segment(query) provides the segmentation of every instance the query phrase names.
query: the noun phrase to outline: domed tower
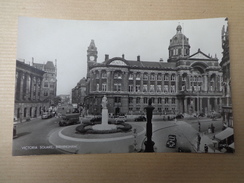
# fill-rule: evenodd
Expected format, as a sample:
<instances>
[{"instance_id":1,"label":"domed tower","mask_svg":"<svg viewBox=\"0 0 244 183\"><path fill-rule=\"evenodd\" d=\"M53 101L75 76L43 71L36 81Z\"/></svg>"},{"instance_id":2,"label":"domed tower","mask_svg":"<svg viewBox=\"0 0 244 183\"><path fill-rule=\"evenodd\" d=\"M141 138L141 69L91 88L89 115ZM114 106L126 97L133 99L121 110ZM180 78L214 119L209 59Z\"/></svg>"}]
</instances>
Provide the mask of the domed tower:
<instances>
[{"instance_id":1,"label":"domed tower","mask_svg":"<svg viewBox=\"0 0 244 183\"><path fill-rule=\"evenodd\" d=\"M183 34L181 33L182 29L181 25L178 25L176 29L177 32L176 33L170 41L170 44L168 49L169 51L169 57L168 62L174 62L179 58L186 57L190 55L190 47L188 38Z\"/></svg>"},{"instance_id":2,"label":"domed tower","mask_svg":"<svg viewBox=\"0 0 244 183\"><path fill-rule=\"evenodd\" d=\"M88 48L87 53L87 77L89 77L89 72L90 68L93 64L97 62L97 56L98 52L97 51L97 47L95 45L94 40L91 40L91 42Z\"/></svg>"}]
</instances>

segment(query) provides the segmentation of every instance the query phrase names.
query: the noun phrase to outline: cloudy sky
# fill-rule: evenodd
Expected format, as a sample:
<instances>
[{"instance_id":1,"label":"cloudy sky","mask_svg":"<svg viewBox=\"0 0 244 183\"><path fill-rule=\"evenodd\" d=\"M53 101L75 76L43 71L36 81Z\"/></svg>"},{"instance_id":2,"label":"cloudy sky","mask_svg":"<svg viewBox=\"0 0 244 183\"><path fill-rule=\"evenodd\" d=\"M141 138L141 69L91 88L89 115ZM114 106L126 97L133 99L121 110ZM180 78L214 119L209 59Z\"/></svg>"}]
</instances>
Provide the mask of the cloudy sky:
<instances>
[{"instance_id":1,"label":"cloudy sky","mask_svg":"<svg viewBox=\"0 0 244 183\"><path fill-rule=\"evenodd\" d=\"M98 51L98 62L104 62L105 54L109 54L109 58L125 55L125 59L131 60L135 60L139 54L142 61L159 61L161 57L166 63L168 57L168 48L170 39L176 34L176 27L180 24L182 27L182 31L188 39L191 47L190 54L194 54L200 48L202 52L215 56L221 61L222 54L221 39L221 31L223 26L227 24L224 18L192 20L156 21L88 21L68 20L46 19L23 17L19 17L18 30L17 59L29 63L34 57L34 62L39 63L43 63L57 59L58 85L57 94L70 94L72 89L82 77L86 77L87 65L87 49L92 39L94 40Z\"/></svg>"}]
</instances>

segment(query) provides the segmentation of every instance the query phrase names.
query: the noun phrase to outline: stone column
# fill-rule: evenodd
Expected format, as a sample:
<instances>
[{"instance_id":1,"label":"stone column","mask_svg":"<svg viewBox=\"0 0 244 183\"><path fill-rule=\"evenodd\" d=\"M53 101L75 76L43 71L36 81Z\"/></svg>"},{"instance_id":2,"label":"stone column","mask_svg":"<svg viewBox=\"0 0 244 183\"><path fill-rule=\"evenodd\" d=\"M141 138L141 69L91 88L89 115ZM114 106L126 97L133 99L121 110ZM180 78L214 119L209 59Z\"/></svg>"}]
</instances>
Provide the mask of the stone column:
<instances>
[{"instance_id":1,"label":"stone column","mask_svg":"<svg viewBox=\"0 0 244 183\"><path fill-rule=\"evenodd\" d=\"M39 94L38 96L39 88L40 78L37 78L36 83L36 92L35 96L36 100L39 100Z\"/></svg>"},{"instance_id":2,"label":"stone column","mask_svg":"<svg viewBox=\"0 0 244 183\"><path fill-rule=\"evenodd\" d=\"M214 106L215 104L214 108L217 113L218 111L218 109L217 98L214 98Z\"/></svg>"},{"instance_id":3,"label":"stone column","mask_svg":"<svg viewBox=\"0 0 244 183\"><path fill-rule=\"evenodd\" d=\"M164 75L166 74L162 74L162 92L164 92Z\"/></svg>"},{"instance_id":4,"label":"stone column","mask_svg":"<svg viewBox=\"0 0 244 183\"><path fill-rule=\"evenodd\" d=\"M141 86L140 87L140 91L143 92L143 77L144 73L142 72L141 71L140 76Z\"/></svg>"},{"instance_id":5,"label":"stone column","mask_svg":"<svg viewBox=\"0 0 244 183\"><path fill-rule=\"evenodd\" d=\"M36 77L34 75L32 78L31 92L31 100L35 100L35 95L34 94L36 81Z\"/></svg>"},{"instance_id":6,"label":"stone column","mask_svg":"<svg viewBox=\"0 0 244 183\"><path fill-rule=\"evenodd\" d=\"M133 75L133 92L136 92L136 73L131 74Z\"/></svg>"},{"instance_id":7,"label":"stone column","mask_svg":"<svg viewBox=\"0 0 244 183\"><path fill-rule=\"evenodd\" d=\"M198 112L202 112L202 102L203 98L198 99L200 100L200 111Z\"/></svg>"},{"instance_id":8,"label":"stone column","mask_svg":"<svg viewBox=\"0 0 244 183\"><path fill-rule=\"evenodd\" d=\"M110 82L111 76L111 71L107 71L107 84L106 82L107 86L107 91L111 91L111 80ZM122 77L123 79L123 76ZM123 86L122 85L122 87L123 87Z\"/></svg>"},{"instance_id":9,"label":"stone column","mask_svg":"<svg viewBox=\"0 0 244 183\"><path fill-rule=\"evenodd\" d=\"M114 71L111 71L111 76L110 74L111 80L111 85L110 83L111 87L110 85L110 91L113 91L114 89L113 84L114 86Z\"/></svg>"},{"instance_id":10,"label":"stone column","mask_svg":"<svg viewBox=\"0 0 244 183\"><path fill-rule=\"evenodd\" d=\"M90 92L93 91L93 86L92 88L94 81L94 77L93 72L90 72L90 87L89 85L90 89Z\"/></svg>"},{"instance_id":11,"label":"stone column","mask_svg":"<svg viewBox=\"0 0 244 183\"><path fill-rule=\"evenodd\" d=\"M171 93L171 74L169 72L169 86L168 84L169 89L169 93Z\"/></svg>"},{"instance_id":12,"label":"stone column","mask_svg":"<svg viewBox=\"0 0 244 183\"><path fill-rule=\"evenodd\" d=\"M99 91L102 91L102 73L100 69L99 72Z\"/></svg>"},{"instance_id":13,"label":"stone column","mask_svg":"<svg viewBox=\"0 0 244 183\"><path fill-rule=\"evenodd\" d=\"M177 77L179 77L177 73L175 76L175 92L178 93L179 89L178 88L178 84L179 78Z\"/></svg>"},{"instance_id":14,"label":"stone column","mask_svg":"<svg viewBox=\"0 0 244 183\"><path fill-rule=\"evenodd\" d=\"M207 102L208 102L207 106L208 112L209 113L211 109L210 103L210 99L211 98L207 97Z\"/></svg>"},{"instance_id":15,"label":"stone column","mask_svg":"<svg viewBox=\"0 0 244 183\"><path fill-rule=\"evenodd\" d=\"M20 97L19 98L21 102L24 98L23 95L24 95L23 92L23 88L25 76L26 75L22 72L20 76L21 77L20 80Z\"/></svg>"},{"instance_id":16,"label":"stone column","mask_svg":"<svg viewBox=\"0 0 244 183\"><path fill-rule=\"evenodd\" d=\"M207 79L207 75L205 73L204 78L204 91L208 91L207 88L207 84L208 80Z\"/></svg>"},{"instance_id":17,"label":"stone column","mask_svg":"<svg viewBox=\"0 0 244 183\"><path fill-rule=\"evenodd\" d=\"M123 83L122 90L123 91L128 91L128 72L124 71L126 72L123 72L122 83Z\"/></svg>"},{"instance_id":18,"label":"stone column","mask_svg":"<svg viewBox=\"0 0 244 183\"><path fill-rule=\"evenodd\" d=\"M187 111L187 99L185 98L183 99L184 107L184 113L188 112Z\"/></svg>"}]
</instances>

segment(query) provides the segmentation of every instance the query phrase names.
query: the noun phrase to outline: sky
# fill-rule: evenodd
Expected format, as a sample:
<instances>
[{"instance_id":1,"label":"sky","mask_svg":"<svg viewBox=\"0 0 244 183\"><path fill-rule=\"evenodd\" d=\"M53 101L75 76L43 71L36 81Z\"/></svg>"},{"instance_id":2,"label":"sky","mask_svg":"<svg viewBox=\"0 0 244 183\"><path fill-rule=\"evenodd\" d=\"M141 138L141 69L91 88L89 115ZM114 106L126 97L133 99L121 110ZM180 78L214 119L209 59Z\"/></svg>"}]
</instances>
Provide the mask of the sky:
<instances>
[{"instance_id":1,"label":"sky","mask_svg":"<svg viewBox=\"0 0 244 183\"><path fill-rule=\"evenodd\" d=\"M190 49L190 55L196 53L199 48L203 53L212 55L214 58L216 53L220 63L222 57L221 32L224 24L226 28L227 23L224 18L203 19L193 20L148 21L95 21L48 19L25 17L19 17L18 24L17 59L27 63L31 63L33 57L35 63L44 63L57 60L57 95L62 94L71 94L71 90L75 87L79 80L86 76L87 68L87 50L91 40L94 40L98 53L98 63L104 62L105 54L109 54L109 58L116 57L121 57L124 53L125 59L132 60L136 60L139 54L142 61L158 61L162 58L166 63L168 58L168 48L170 40L176 33L176 26L182 25L182 33L189 39Z\"/></svg>"}]
</instances>

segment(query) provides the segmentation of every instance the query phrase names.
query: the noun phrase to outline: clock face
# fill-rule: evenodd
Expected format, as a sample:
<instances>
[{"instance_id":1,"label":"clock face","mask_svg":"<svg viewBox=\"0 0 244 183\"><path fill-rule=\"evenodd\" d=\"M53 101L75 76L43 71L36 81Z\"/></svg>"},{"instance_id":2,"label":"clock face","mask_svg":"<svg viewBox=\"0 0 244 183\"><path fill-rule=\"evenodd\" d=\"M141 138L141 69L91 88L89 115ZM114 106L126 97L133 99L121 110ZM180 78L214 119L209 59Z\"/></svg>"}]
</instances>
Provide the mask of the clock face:
<instances>
[{"instance_id":1,"label":"clock face","mask_svg":"<svg viewBox=\"0 0 244 183\"><path fill-rule=\"evenodd\" d=\"M91 56L89 57L90 61L94 61L95 59L95 57L93 56Z\"/></svg>"}]
</instances>

